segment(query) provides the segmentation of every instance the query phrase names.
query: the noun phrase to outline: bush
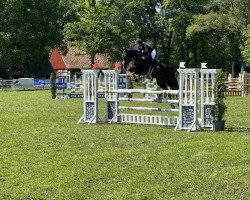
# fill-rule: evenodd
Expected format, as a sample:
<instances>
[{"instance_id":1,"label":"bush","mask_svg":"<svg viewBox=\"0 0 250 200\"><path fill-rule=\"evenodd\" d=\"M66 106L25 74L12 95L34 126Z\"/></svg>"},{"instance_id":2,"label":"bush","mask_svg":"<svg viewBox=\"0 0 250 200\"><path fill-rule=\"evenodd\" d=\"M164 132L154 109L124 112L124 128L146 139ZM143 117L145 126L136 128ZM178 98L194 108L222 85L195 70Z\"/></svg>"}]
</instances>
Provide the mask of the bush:
<instances>
[{"instance_id":1,"label":"bush","mask_svg":"<svg viewBox=\"0 0 250 200\"><path fill-rule=\"evenodd\" d=\"M56 83L55 85L56 78L55 73L51 73L50 78L50 89L51 93L53 96L56 95Z\"/></svg>"},{"instance_id":2,"label":"bush","mask_svg":"<svg viewBox=\"0 0 250 200\"><path fill-rule=\"evenodd\" d=\"M225 114L227 107L225 104L224 99L226 98L225 95L226 87L224 82L225 80L225 74L222 72L224 71L220 71L216 73L215 78L215 82L213 91L214 93L214 100L215 104L213 109L212 110L212 115L215 121L216 120L222 120Z\"/></svg>"}]
</instances>

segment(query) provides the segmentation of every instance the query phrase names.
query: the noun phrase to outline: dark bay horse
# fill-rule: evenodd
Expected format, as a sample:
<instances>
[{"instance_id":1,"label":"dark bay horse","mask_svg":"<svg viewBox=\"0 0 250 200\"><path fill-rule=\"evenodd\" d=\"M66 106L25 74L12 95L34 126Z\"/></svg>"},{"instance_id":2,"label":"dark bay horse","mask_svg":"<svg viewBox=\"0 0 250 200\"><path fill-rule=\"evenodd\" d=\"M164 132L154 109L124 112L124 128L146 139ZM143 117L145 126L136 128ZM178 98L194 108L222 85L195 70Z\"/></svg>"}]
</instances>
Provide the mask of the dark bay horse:
<instances>
[{"instance_id":1,"label":"dark bay horse","mask_svg":"<svg viewBox=\"0 0 250 200\"><path fill-rule=\"evenodd\" d=\"M128 71L137 75L148 76L149 74L152 78L156 78L157 85L163 89L164 90L177 90L179 89L179 85L174 72L167 66L158 61L157 62L157 67L153 67L151 63L147 60L142 58L141 52L135 49L124 49L122 50L123 58L123 65L124 69ZM168 95L170 99L171 99L171 95Z\"/></svg>"}]
</instances>

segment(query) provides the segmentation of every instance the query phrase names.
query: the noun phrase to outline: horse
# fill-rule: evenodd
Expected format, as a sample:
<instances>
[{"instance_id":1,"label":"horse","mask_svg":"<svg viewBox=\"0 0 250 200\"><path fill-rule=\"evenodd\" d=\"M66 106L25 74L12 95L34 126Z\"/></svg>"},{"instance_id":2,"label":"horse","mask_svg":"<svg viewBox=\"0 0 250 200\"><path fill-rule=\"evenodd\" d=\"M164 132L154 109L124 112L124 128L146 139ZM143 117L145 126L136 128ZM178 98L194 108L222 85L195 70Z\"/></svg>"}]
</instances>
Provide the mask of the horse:
<instances>
[{"instance_id":1,"label":"horse","mask_svg":"<svg viewBox=\"0 0 250 200\"><path fill-rule=\"evenodd\" d=\"M135 49L128 49L124 48L123 50L122 48L123 62L123 68L133 74L145 76L151 76L151 77L156 79L156 82L158 86L164 90L177 90L179 89L179 85L174 72L167 66L158 61L156 63L157 66L153 67L153 63L146 59L143 59L142 56L141 52ZM168 94L169 99L172 99L172 95Z\"/></svg>"}]
</instances>

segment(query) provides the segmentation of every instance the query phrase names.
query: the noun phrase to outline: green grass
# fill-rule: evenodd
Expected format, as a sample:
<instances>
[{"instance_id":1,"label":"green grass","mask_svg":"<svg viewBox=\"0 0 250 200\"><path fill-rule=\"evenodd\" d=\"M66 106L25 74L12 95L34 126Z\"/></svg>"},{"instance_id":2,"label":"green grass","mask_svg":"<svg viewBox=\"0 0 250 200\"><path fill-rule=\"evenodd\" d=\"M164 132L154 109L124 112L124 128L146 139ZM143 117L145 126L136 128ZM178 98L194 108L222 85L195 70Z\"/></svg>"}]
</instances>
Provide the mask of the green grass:
<instances>
[{"instance_id":1,"label":"green grass","mask_svg":"<svg viewBox=\"0 0 250 200\"><path fill-rule=\"evenodd\" d=\"M173 128L143 125L109 124L75 125L82 114L82 99L58 100L51 100L49 90L39 90L37 91L0 91L0 199L16 199L20 200L33 199L113 199L193 199L250 199L250 97L228 97L226 101L228 108L226 115L226 130L222 132L213 132L209 130L198 132L173 131Z\"/></svg>"}]
</instances>

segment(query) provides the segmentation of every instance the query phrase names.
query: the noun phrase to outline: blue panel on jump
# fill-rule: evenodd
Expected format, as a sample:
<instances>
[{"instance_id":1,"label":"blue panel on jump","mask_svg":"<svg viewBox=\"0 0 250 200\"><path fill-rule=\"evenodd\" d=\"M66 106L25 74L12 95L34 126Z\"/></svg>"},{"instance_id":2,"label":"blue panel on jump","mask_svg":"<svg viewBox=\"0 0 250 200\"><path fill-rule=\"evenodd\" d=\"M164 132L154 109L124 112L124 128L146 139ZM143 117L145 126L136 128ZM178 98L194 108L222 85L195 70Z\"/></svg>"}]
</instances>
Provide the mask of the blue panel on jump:
<instances>
[{"instance_id":1,"label":"blue panel on jump","mask_svg":"<svg viewBox=\"0 0 250 200\"><path fill-rule=\"evenodd\" d=\"M126 89L127 88L126 77L127 76L119 76L118 81L118 88L121 89Z\"/></svg>"},{"instance_id":2,"label":"blue panel on jump","mask_svg":"<svg viewBox=\"0 0 250 200\"><path fill-rule=\"evenodd\" d=\"M56 77L59 79L63 79L67 76L60 76Z\"/></svg>"},{"instance_id":3,"label":"blue panel on jump","mask_svg":"<svg viewBox=\"0 0 250 200\"><path fill-rule=\"evenodd\" d=\"M126 89L127 87L126 88L126 83L125 82L121 82L121 84L119 81L119 89Z\"/></svg>"},{"instance_id":4,"label":"blue panel on jump","mask_svg":"<svg viewBox=\"0 0 250 200\"><path fill-rule=\"evenodd\" d=\"M67 95L71 98L83 98L83 94L76 94L72 93ZM105 98L105 94L98 94L98 98Z\"/></svg>"},{"instance_id":5,"label":"blue panel on jump","mask_svg":"<svg viewBox=\"0 0 250 200\"><path fill-rule=\"evenodd\" d=\"M56 88L59 89L66 89L67 88L67 84L66 83L62 83L58 82L60 83L56 83Z\"/></svg>"},{"instance_id":6,"label":"blue panel on jump","mask_svg":"<svg viewBox=\"0 0 250 200\"><path fill-rule=\"evenodd\" d=\"M50 86L50 80L48 79L34 79L34 86L38 87L41 86Z\"/></svg>"},{"instance_id":7,"label":"blue panel on jump","mask_svg":"<svg viewBox=\"0 0 250 200\"><path fill-rule=\"evenodd\" d=\"M67 95L71 98L83 98L83 94L71 94L73 93Z\"/></svg>"}]
</instances>

